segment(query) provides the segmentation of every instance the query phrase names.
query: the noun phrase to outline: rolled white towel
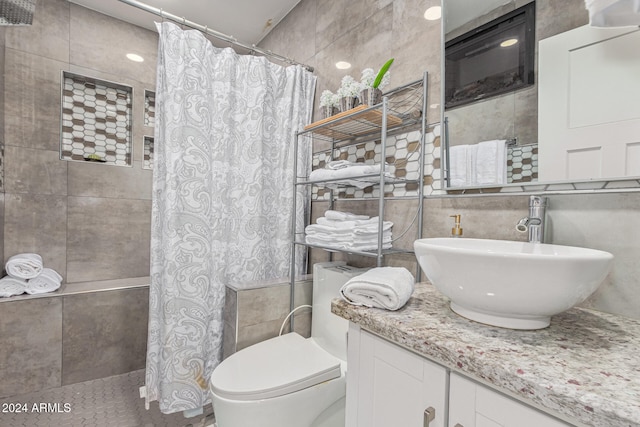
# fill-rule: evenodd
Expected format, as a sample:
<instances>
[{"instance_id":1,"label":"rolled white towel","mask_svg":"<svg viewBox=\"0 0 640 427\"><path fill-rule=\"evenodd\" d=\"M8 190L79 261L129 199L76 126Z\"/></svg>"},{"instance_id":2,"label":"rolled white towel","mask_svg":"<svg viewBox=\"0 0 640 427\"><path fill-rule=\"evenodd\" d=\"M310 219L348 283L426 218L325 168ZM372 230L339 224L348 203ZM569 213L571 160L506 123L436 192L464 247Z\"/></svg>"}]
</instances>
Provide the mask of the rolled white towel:
<instances>
[{"instance_id":1,"label":"rolled white towel","mask_svg":"<svg viewBox=\"0 0 640 427\"><path fill-rule=\"evenodd\" d=\"M349 304L380 308L390 310L397 310L404 306L411 296L414 290L415 284L415 280L413 276L406 268L400 267L380 267L369 270L361 275L354 277L344 284L340 290L341 295Z\"/></svg>"},{"instance_id":2,"label":"rolled white towel","mask_svg":"<svg viewBox=\"0 0 640 427\"><path fill-rule=\"evenodd\" d=\"M24 293L26 288L27 282L24 280L16 278L10 276L6 276L0 279L0 297L9 297L22 294Z\"/></svg>"},{"instance_id":3,"label":"rolled white towel","mask_svg":"<svg viewBox=\"0 0 640 427\"><path fill-rule=\"evenodd\" d=\"M61 287L62 277L55 270L48 268L44 268L41 274L34 278L30 279L26 282L26 287L25 292L29 294L38 294L51 292L56 290Z\"/></svg>"},{"instance_id":4,"label":"rolled white towel","mask_svg":"<svg viewBox=\"0 0 640 427\"><path fill-rule=\"evenodd\" d=\"M22 253L10 257L5 265L5 269L8 275L15 278L22 279L30 279L38 276L43 271L43 262L40 255L33 253Z\"/></svg>"}]
</instances>

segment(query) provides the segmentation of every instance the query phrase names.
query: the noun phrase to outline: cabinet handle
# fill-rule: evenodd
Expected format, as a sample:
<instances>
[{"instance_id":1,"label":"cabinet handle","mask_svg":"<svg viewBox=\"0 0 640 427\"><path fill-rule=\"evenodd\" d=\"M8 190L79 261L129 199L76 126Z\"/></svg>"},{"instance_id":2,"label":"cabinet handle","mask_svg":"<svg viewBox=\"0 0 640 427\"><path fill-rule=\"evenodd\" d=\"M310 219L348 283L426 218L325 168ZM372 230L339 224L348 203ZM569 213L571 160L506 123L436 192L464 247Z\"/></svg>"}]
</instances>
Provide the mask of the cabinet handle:
<instances>
[{"instance_id":1,"label":"cabinet handle","mask_svg":"<svg viewBox=\"0 0 640 427\"><path fill-rule=\"evenodd\" d=\"M434 420L435 418L435 409L432 407L428 407L424 412L424 416L423 427L429 427L430 422Z\"/></svg>"}]
</instances>

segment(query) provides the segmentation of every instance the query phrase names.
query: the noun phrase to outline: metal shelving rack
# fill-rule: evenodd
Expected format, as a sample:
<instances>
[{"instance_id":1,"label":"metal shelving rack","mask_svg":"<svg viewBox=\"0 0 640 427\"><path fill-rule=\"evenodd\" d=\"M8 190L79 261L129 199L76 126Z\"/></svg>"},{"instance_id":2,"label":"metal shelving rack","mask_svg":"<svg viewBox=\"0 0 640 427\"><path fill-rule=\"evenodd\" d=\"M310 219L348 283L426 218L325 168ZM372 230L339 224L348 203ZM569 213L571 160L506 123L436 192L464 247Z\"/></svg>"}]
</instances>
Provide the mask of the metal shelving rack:
<instances>
[{"instance_id":1,"label":"metal shelving rack","mask_svg":"<svg viewBox=\"0 0 640 427\"><path fill-rule=\"evenodd\" d=\"M295 308L294 302L296 277L295 272L296 247L301 245L310 248L318 248L336 252L341 252L376 258L377 266L382 266L385 255L401 253L413 253L413 249L383 249L383 225L385 209L385 184L396 183L416 183L418 190L417 234L418 238L422 236L423 218L422 214L424 190L424 165L427 103L428 99L428 72L424 72L423 78L384 93L382 103L372 106L361 106L309 125L302 131L296 133L294 147L294 167L293 206L291 236L292 247L291 254L291 294L290 299L291 311ZM420 138L418 179L412 180L386 177L385 167L381 166L379 174L364 175L357 178L350 177L349 180L360 179L379 186L378 205L378 249L374 251L363 251L343 250L332 247L306 243L303 230L298 230L296 226L297 220L297 193L300 186L320 186L328 184L338 184L342 179L330 179L319 181L309 181L307 176L299 177L297 161L300 141L305 138L318 139L330 142L331 147L330 152L332 157L339 149L360 143L379 140L382 164L385 160L388 136L405 133L419 126L420 130ZM330 209L337 198L331 189L330 201ZM304 224L309 224L309 218L305 218ZM293 315L290 322L293 331Z\"/></svg>"}]
</instances>

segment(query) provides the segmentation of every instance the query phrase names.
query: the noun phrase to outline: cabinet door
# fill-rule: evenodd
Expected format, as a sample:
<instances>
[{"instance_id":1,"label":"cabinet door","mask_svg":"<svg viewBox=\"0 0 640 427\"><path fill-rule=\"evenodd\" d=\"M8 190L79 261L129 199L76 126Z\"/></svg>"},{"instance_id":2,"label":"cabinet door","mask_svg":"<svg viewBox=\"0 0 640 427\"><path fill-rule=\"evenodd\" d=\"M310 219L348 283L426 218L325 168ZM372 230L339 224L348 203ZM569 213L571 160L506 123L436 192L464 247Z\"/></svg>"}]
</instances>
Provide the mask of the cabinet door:
<instances>
[{"instance_id":1,"label":"cabinet door","mask_svg":"<svg viewBox=\"0 0 640 427\"><path fill-rule=\"evenodd\" d=\"M480 385L455 373L450 374L449 421L449 427L566 427L570 425L540 411L528 406L502 394Z\"/></svg>"},{"instance_id":2,"label":"cabinet door","mask_svg":"<svg viewBox=\"0 0 640 427\"><path fill-rule=\"evenodd\" d=\"M349 370L357 362L357 393L347 393L347 411L354 411L347 418L347 427L387 427L391 426L414 427L423 427L425 409L432 406L435 410L435 419L429 423L429 427L445 427L445 409L447 373L446 369L402 348L372 334L361 331L359 338L359 354L350 353L351 357L348 362ZM353 330L350 330L350 345L352 342ZM357 361L351 358L357 357Z\"/></svg>"}]
</instances>

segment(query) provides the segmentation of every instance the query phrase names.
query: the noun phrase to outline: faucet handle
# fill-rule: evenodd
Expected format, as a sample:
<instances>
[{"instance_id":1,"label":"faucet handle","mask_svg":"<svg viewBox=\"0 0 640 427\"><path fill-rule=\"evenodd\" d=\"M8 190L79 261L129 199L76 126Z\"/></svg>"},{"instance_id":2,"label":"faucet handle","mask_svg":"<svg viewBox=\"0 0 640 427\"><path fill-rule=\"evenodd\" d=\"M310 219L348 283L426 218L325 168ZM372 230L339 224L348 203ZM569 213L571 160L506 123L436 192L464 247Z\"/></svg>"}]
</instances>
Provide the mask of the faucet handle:
<instances>
[{"instance_id":1,"label":"faucet handle","mask_svg":"<svg viewBox=\"0 0 640 427\"><path fill-rule=\"evenodd\" d=\"M463 230L461 226L461 214L456 214L454 215L450 215L450 217L455 218L455 224L451 232L453 237L457 237L462 236L463 232Z\"/></svg>"}]
</instances>

